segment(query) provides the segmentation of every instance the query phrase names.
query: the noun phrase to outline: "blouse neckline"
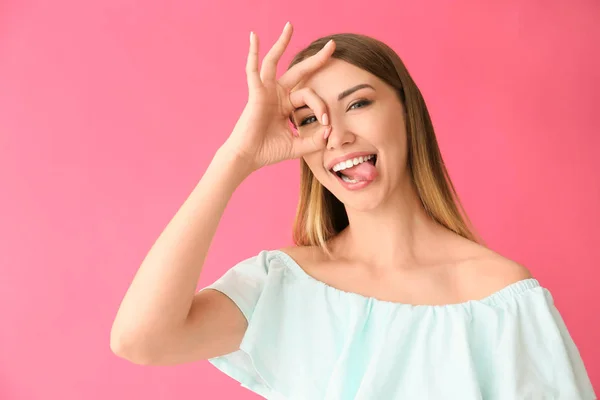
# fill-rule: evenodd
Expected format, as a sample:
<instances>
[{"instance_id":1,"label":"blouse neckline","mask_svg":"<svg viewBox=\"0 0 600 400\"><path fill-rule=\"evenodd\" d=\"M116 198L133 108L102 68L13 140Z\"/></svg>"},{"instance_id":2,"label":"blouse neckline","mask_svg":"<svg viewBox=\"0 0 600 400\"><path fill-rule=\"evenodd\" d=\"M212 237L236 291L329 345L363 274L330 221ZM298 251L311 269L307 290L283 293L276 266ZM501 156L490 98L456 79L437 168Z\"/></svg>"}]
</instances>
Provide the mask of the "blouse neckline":
<instances>
[{"instance_id":1,"label":"blouse neckline","mask_svg":"<svg viewBox=\"0 0 600 400\"><path fill-rule=\"evenodd\" d=\"M481 299L473 299L458 303L453 303L437 305L427 304L415 304L384 300L354 292L346 291L330 285L316 278L309 274L287 253L280 250L271 250L270 252L274 255L297 275L311 282L321 286L327 290L341 296L347 296L365 302L395 307L421 308L440 309L468 307L474 304L496 305L516 297L534 288L542 288L537 279L533 278L526 278L512 283L492 293Z\"/></svg>"}]
</instances>

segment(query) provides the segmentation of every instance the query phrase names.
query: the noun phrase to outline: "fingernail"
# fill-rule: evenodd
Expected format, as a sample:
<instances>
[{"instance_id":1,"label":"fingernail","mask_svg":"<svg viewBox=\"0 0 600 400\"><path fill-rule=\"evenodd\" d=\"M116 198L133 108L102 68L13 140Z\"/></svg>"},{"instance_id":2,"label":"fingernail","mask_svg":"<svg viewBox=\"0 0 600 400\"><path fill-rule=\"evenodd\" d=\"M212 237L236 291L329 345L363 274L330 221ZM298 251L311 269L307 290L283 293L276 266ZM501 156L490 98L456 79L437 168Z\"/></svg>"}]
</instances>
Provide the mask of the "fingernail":
<instances>
[{"instance_id":1,"label":"fingernail","mask_svg":"<svg viewBox=\"0 0 600 400\"><path fill-rule=\"evenodd\" d=\"M251 30L250 35L250 41L252 41L253 32Z\"/></svg>"},{"instance_id":2,"label":"fingernail","mask_svg":"<svg viewBox=\"0 0 600 400\"><path fill-rule=\"evenodd\" d=\"M331 129L331 127L326 127L325 130L324 134L324 138L326 141L330 133Z\"/></svg>"},{"instance_id":3,"label":"fingernail","mask_svg":"<svg viewBox=\"0 0 600 400\"><path fill-rule=\"evenodd\" d=\"M289 20L288 23L287 21L284 27L284 30L287 29L290 24Z\"/></svg>"},{"instance_id":4,"label":"fingernail","mask_svg":"<svg viewBox=\"0 0 600 400\"><path fill-rule=\"evenodd\" d=\"M333 39L332 39L328 41L324 47L324 48L329 46L333 41Z\"/></svg>"},{"instance_id":5,"label":"fingernail","mask_svg":"<svg viewBox=\"0 0 600 400\"><path fill-rule=\"evenodd\" d=\"M328 117L328 116L325 112L322 117L322 123L323 125L327 125L329 124Z\"/></svg>"}]
</instances>

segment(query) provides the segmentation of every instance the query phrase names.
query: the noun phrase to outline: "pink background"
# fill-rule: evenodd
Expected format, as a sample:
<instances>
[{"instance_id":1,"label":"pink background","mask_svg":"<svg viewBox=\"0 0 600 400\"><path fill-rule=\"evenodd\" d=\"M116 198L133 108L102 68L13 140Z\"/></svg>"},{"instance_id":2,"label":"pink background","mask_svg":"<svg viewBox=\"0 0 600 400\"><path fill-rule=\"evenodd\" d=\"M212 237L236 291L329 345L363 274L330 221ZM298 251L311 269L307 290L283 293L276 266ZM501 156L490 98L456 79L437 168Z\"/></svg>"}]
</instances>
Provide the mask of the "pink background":
<instances>
[{"instance_id":1,"label":"pink background","mask_svg":"<svg viewBox=\"0 0 600 400\"><path fill-rule=\"evenodd\" d=\"M175 367L141 367L117 358L109 349L109 331L120 301L148 249L198 181L218 146L226 139L247 99L244 69L250 29L260 35L263 55L289 19L296 33L281 65L283 69L296 51L320 35L348 31L370 34L390 44L401 55L427 100L448 169L472 219L493 249L527 266L552 293L581 352L597 392L600 387L600 305L599 278L600 169L598 116L600 101L600 3L596 1L505 1L494 5L479 1L393 1L366 10L364 1L315 2L241 1L235 3L200 1L3 1L0 6L0 269L0 399L108 399L258 398L204 361ZM291 228L298 190L298 161L290 161L259 171L243 183L230 202L213 243L199 286L210 283L236 262L266 248L277 248L291 243Z\"/></svg>"}]
</instances>

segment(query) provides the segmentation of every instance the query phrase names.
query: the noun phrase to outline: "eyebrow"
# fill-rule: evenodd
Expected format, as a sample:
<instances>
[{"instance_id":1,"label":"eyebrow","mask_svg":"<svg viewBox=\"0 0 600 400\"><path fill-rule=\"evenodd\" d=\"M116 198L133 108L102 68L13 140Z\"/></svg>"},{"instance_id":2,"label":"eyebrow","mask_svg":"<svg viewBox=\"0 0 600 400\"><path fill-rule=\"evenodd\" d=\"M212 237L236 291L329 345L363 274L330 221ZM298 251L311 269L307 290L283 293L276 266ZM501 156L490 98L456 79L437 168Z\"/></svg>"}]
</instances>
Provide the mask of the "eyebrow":
<instances>
[{"instance_id":1,"label":"eyebrow","mask_svg":"<svg viewBox=\"0 0 600 400\"><path fill-rule=\"evenodd\" d=\"M363 83L350 88L346 90L339 94L337 100L340 101L346 97L361 89L366 88L370 88L374 90L376 89L373 86L369 84ZM308 108L308 105L304 105L296 109L292 112L296 112L302 109L307 108Z\"/></svg>"}]
</instances>

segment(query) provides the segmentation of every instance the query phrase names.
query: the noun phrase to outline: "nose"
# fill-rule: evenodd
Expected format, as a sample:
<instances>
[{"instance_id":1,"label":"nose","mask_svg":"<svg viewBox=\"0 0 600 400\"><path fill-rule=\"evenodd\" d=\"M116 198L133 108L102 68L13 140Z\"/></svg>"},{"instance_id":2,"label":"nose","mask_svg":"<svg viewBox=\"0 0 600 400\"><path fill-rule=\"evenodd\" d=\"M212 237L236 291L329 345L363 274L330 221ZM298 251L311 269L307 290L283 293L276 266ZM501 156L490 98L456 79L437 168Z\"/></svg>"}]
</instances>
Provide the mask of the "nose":
<instances>
[{"instance_id":1,"label":"nose","mask_svg":"<svg viewBox=\"0 0 600 400\"><path fill-rule=\"evenodd\" d=\"M342 147L346 144L350 144L355 142L356 137L354 133L353 133L342 124L331 121L331 131L327 139L327 149L331 150Z\"/></svg>"}]
</instances>

